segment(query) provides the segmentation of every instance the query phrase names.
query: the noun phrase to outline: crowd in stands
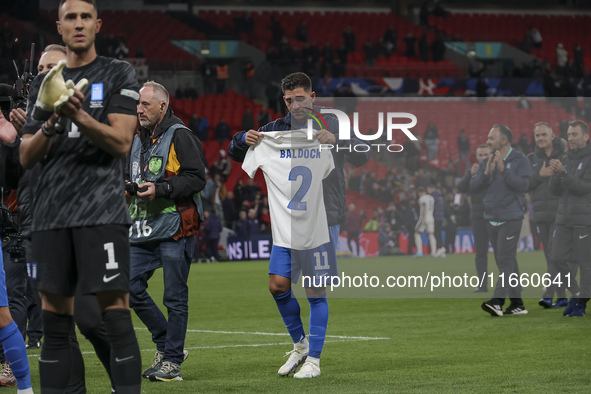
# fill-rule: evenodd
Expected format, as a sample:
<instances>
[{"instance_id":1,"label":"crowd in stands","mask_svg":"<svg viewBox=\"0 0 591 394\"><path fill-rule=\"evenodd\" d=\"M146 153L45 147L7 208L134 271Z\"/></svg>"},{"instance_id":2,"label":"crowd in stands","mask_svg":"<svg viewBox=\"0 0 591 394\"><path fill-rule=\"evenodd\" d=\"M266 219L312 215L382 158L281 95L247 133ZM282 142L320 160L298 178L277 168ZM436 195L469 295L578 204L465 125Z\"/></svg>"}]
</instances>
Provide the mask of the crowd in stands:
<instances>
[{"instance_id":1,"label":"crowd in stands","mask_svg":"<svg viewBox=\"0 0 591 394\"><path fill-rule=\"evenodd\" d=\"M325 41L311 34L306 19L299 21L294 31L287 32L280 20L272 14L267 28L272 36L266 51L266 59L273 67L264 89L265 104L259 113L253 113L248 106L242 116L241 129L247 130L270 122L269 110L275 113L284 112L279 85L273 81L291 72L303 71L316 80L328 77L344 77L346 66L356 54L362 53L364 63L372 66L377 59L401 56L425 62L443 60L446 38L445 34L415 36L412 32L399 33L395 25L388 26L380 37L359 42L357 30L347 25L340 34L340 41ZM425 149L427 162L439 157L439 132L435 123L430 123L422 136L422 142L407 141L399 162L379 179L373 171L349 169L347 176L349 189L383 203L387 208L378 207L370 213L360 209L363 225L358 231L369 230L380 232L384 245L389 245L391 236L401 232L408 232L416 212L416 187L436 184L446 198L446 222L462 225L468 224L467 199L461 199L462 204L456 206L454 183L467 166L472 147L464 131L460 131L457 140L459 155L457 162L449 162L441 169L425 168L425 162L420 161L421 151ZM224 143L230 140L233 130L224 118L208 119L208 114L193 113L187 125L204 141L216 140L219 144L219 158L209 165L208 184L201 194L207 214L207 224L201 228L202 239L218 239L222 226L231 229L239 235L270 232L268 203L259 186L250 179L245 184L241 179L232 190L226 190L225 181L229 175L232 164L225 154ZM552 97L569 97L575 94L568 78L583 76L585 71L585 59L584 50L580 43L565 42L556 45L556 67L552 68L549 62L536 60L522 68L511 70L511 76L543 77L546 95ZM97 51L102 55L125 59L131 54L136 58L144 58L142 44L134 45L131 52L124 36L106 33L97 39ZM200 66L203 79L203 93L225 94L229 77L228 63L207 61ZM33 41L23 37L15 42L14 31L6 21L0 31L0 51L4 57L17 57L27 52L22 43ZM520 47L528 53L548 44L535 26L528 26ZM250 37L255 29L252 14L243 11L234 17L234 33ZM252 59L244 59L240 66L248 98L253 98L257 95L251 83L256 71ZM429 22L430 14L445 18L445 10L421 8L420 25L426 28L434 27ZM198 99L200 92L193 86L178 87L175 93L175 99ZM532 151L534 142L524 133L514 147L526 154ZM208 258L218 259L216 248L204 241L202 245ZM576 107L575 114L591 121L591 107ZM468 69L472 77L482 76L483 66L475 59L473 67ZM567 119L560 123L560 136L566 137ZM344 96L352 95L351 90L338 92ZM523 108L528 108L527 99L523 99ZM300 45L293 45L294 39Z\"/></svg>"},{"instance_id":2,"label":"crowd in stands","mask_svg":"<svg viewBox=\"0 0 591 394\"><path fill-rule=\"evenodd\" d=\"M260 20L266 21L263 27L270 36L262 50L266 52L264 78L254 78L257 71L251 59L244 58L240 63L215 60L201 62L203 89L183 86L175 91L176 98L196 98L203 93L225 93L231 75L240 75L240 81L232 81L249 98L266 98L270 109L281 113L278 90L272 81L280 80L281 76L297 70L305 72L315 81L328 77L363 76L365 72L355 67L353 74L347 72L347 65L372 65L389 64L389 58L409 59L418 63L443 61L446 40L469 39L463 35L455 36L436 21L459 18L462 14L449 14L436 2L424 2L419 23L415 26L395 15L373 16L361 13L360 18L375 18L376 24L369 35L344 14L336 26L343 30L326 37L314 33L315 27L307 20L309 16L298 16L272 12L264 19L257 13L243 12L233 13L227 30L246 42L261 43L260 27L254 23ZM519 67L508 62L502 71L502 76L543 78L546 95L552 97L568 97L574 94L568 78L585 76L585 60L584 41L567 41L557 44L553 41L543 39L540 26L526 26L521 43L511 43L537 56L535 51L552 45L556 60L539 57ZM122 59L127 57L140 58L147 57L142 42L137 40L137 29L105 27L97 37L97 50L99 54ZM5 22L0 31L0 51L5 59L21 57L27 53L29 42L37 41L43 47L44 37L28 37L32 34L22 28L20 40L15 40L15 30L10 22ZM466 69L468 75L476 78L485 73L485 68L480 60L476 59ZM230 67L240 67L240 74L229 71ZM383 75L397 77L394 70ZM51 19L51 15L42 14L44 19ZM183 24L167 15L167 19ZM330 18L330 12L321 18ZM257 86L257 80L265 83ZM210 16L201 15L209 21ZM293 27L289 23L298 22Z\"/></svg>"},{"instance_id":3,"label":"crowd in stands","mask_svg":"<svg viewBox=\"0 0 591 394\"><path fill-rule=\"evenodd\" d=\"M347 168L347 185L349 190L371 198L381 205L374 209L363 206L351 207L341 231L347 233L351 242L355 242L360 232L380 232L380 245L385 247L384 253L388 253L398 246L398 235L403 232L411 235L419 215L416 188L420 186L436 185L444 196L445 212L443 228L451 238L458 226L470 226L468 198L462 198L458 206L455 185L461 175L454 169L419 168L416 172L410 172L405 169L391 168L383 178L377 179L375 171L368 172L365 168L357 169ZM260 185L249 179L245 182L240 178L232 190L226 188L225 180L231 164L224 151L221 159L210 167L205 188L201 193L204 209L207 213L205 223L200 229L195 260L218 261L217 246L222 226L233 231L238 236L249 237L254 235L271 233L268 199L263 193ZM453 248L449 247L449 253L453 253Z\"/></svg>"},{"instance_id":4,"label":"crowd in stands","mask_svg":"<svg viewBox=\"0 0 591 394\"><path fill-rule=\"evenodd\" d=\"M341 232L348 232L350 239L357 239L359 231L380 232L380 243L384 248L383 253L391 253L398 246L398 234L412 232L418 216L416 186L438 185L444 195L446 210L444 228L453 233L458 225L469 226L469 207L464 197L460 206L454 205L455 187L455 179L461 176L457 166L443 169L429 168L420 168L410 171L405 168L390 168L386 175L378 179L375 171L368 171L364 168L356 169L348 168L346 172L348 189L371 198L382 205L370 212L366 207L351 207ZM233 164L224 150L220 150L220 158L209 166L206 185L201 194L206 219L200 230L195 260L202 261L216 261L220 258L217 253L217 244L223 227L231 230L238 236L247 237L260 234L270 234L270 219L268 199L259 184L250 179L245 182L240 177L231 191L225 185ZM191 124L201 124L196 121Z\"/></svg>"},{"instance_id":5,"label":"crowd in stands","mask_svg":"<svg viewBox=\"0 0 591 394\"><path fill-rule=\"evenodd\" d=\"M446 235L441 243L448 253L454 253L455 235L459 227L470 227L470 211L469 200L466 195L458 192L456 185L474 161L473 152L476 146L472 147L464 129L457 132L458 155L455 160L451 160L442 168L430 165L431 161L426 156L419 161L419 156L437 155L438 131L435 123L429 123L420 141L408 141L405 145L405 155L396 155L403 159L394 165L377 164L382 166L381 171L369 170L367 166L356 168L349 166L345 169L348 192L364 196L363 204L350 204L346 220L340 231L347 234L351 251L359 250L359 232L377 232L381 254L390 255L402 253L398 247L400 233L408 237L410 251L414 245L413 232L419 215L417 187L433 187L442 193L444 205L443 230ZM225 184L233 164L224 150L220 150L220 158L210 165L205 189L201 193L204 209L208 211L206 223L201 229L196 260L202 255L208 261L218 260L217 249L211 246L213 242L217 245L222 227L229 229L236 235L246 237L259 234L270 234L270 220L268 200L260 184L250 179L245 182L241 177L230 191ZM513 147L526 155L534 150L535 144L532 137L524 133L514 141ZM565 118L559 126L561 136L566 137L567 122ZM534 247L540 243L534 238ZM196 121L191 123L198 125L203 121ZM527 106L527 99L522 105ZM417 155L412 154L413 148Z\"/></svg>"},{"instance_id":6,"label":"crowd in stands","mask_svg":"<svg viewBox=\"0 0 591 394\"><path fill-rule=\"evenodd\" d=\"M230 159L226 156L225 151L221 151L221 158L213 165L209 169L206 186L201 193L201 197L205 213L205 225L201 226L196 250L195 259L199 261L204 247L206 260L211 261L218 261L217 248L222 226L233 231L235 235L247 237L260 234L271 234L269 205L267 196L262 193L261 186L249 178L246 183L240 178L232 190L227 190L225 182L231 166Z\"/></svg>"},{"instance_id":7,"label":"crowd in stands","mask_svg":"<svg viewBox=\"0 0 591 394\"><path fill-rule=\"evenodd\" d=\"M323 42L308 38L306 20L301 21L295 32L295 39L302 45L301 49L293 44L284 33L282 28L272 15L270 27L273 38L272 44L267 48L267 60L273 67L273 74L284 75L295 70L301 70L309 75L313 79L322 79L328 77L341 78L346 76L346 67L349 62L356 62L357 55L362 54L362 61L369 66L373 66L378 58L389 59L393 56L403 56L408 59L426 62L431 60L435 62L443 61L446 48L443 35L438 35L431 41L426 32L417 38L412 32L407 33L403 39L399 40L399 35L394 26L390 26L384 31L383 36L375 40L367 39L362 43L358 43L356 34L351 26L347 26L342 32L342 41L338 45L328 40Z\"/></svg>"}]
</instances>

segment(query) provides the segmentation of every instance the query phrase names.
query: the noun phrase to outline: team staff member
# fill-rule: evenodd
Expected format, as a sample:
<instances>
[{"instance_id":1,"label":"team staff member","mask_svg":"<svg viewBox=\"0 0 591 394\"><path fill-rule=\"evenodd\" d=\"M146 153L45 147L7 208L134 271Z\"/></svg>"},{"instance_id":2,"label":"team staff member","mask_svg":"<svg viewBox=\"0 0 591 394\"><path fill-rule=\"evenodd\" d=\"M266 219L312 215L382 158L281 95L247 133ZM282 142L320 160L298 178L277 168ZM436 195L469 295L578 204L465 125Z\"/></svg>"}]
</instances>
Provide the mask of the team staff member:
<instances>
[{"instance_id":1,"label":"team staff member","mask_svg":"<svg viewBox=\"0 0 591 394\"><path fill-rule=\"evenodd\" d=\"M433 197L434 201L433 215L434 221L434 233L436 241L436 248L434 253L432 250L432 256L446 258L446 250L443 246L442 235L444 212L444 203L443 196L441 192L436 186L432 185L428 185L426 191L430 195Z\"/></svg>"},{"instance_id":2,"label":"team staff member","mask_svg":"<svg viewBox=\"0 0 591 394\"><path fill-rule=\"evenodd\" d=\"M589 142L589 126L585 122L578 120L572 120L567 131L569 149L563 162L557 159L550 160L550 166L553 171L551 186L552 192L559 196L558 208L556 216L556 229L552 243L552 259L557 266L563 283L569 284L565 276L569 271L566 257L574 256L574 264L580 268L580 289L572 274L570 281L572 297L563 314L571 316L584 316L587 302L590 296L591 280L591 249L588 242L591 237L591 146ZM576 267L573 267L572 273L576 274Z\"/></svg>"},{"instance_id":3,"label":"team staff member","mask_svg":"<svg viewBox=\"0 0 591 394\"><path fill-rule=\"evenodd\" d=\"M153 381L182 380L180 366L186 357L184 346L188 317L188 289L187 282L195 245L195 235L198 231L202 215L201 200L198 194L205 186L205 172L202 146L199 138L178 119L169 107L169 92L160 84L150 81L145 83L140 91L140 100L137 111L140 124L139 132L135 137L129 157L129 179L141 188L132 198L128 208L134 222L130 228L131 266L130 302L133 309L150 331L157 350L154 363L143 372L142 376ZM147 292L148 281L156 269L163 268L164 286L163 302L168 312L168 321Z\"/></svg>"},{"instance_id":4,"label":"team staff member","mask_svg":"<svg viewBox=\"0 0 591 394\"><path fill-rule=\"evenodd\" d=\"M475 248L475 259L476 271L479 278L486 278L488 263L488 255L489 241L486 221L483 217L483 201L486 194L486 188L476 193L470 191L470 182L472 177L476 175L480 163L489 158L491 154L491 149L489 145L483 144L478 147L475 152L477 161L465 174L457 186L459 192L470 194L470 217L474 240ZM473 291L476 293L488 291L486 279L482 283L482 287L478 287Z\"/></svg>"},{"instance_id":5,"label":"team staff member","mask_svg":"<svg viewBox=\"0 0 591 394\"><path fill-rule=\"evenodd\" d=\"M533 216L537 234L543 245L545 257L547 262L547 272L551 278L556 278L557 270L551 258L552 242L552 236L554 232L556 215L559 197L550 192L550 186L553 170L549 162L554 159L563 161L565 145L561 139L555 136L550 125L546 122L539 122L534 126L535 150L527 156L532 166L532 177L529 190L533 205ZM553 282L546 290L539 302L540 307L548 308L562 306L566 306L567 302L564 287L557 288ZM551 303L556 290L558 299L556 303Z\"/></svg>"},{"instance_id":6,"label":"team staff member","mask_svg":"<svg viewBox=\"0 0 591 394\"><path fill-rule=\"evenodd\" d=\"M494 153L486 160L482 161L476 174L471 180L470 185L472 194L487 190L483 201L484 219L488 221L487 229L494 252L496 263L500 274L504 274L505 281L498 280L492 298L481 305L482 309L494 316L503 316L503 314L527 314L521 295L521 288L517 286L510 286L508 278L519 274L516 252L525 208L525 194L529 187L532 172L530 163L524 155L511 147L512 137L511 131L506 125L498 124L493 126L488 135L487 143ZM503 312L502 307L507 297L511 299L511 305Z\"/></svg>"},{"instance_id":7,"label":"team staff member","mask_svg":"<svg viewBox=\"0 0 591 394\"><path fill-rule=\"evenodd\" d=\"M135 112L139 94L134 70L129 64L115 59L97 56L94 41L103 21L97 18L96 2L90 0L60 0L57 27L67 50L65 69L61 62L48 73L36 78L30 88L27 118L20 150L22 165L29 170L40 161L42 167L33 204L32 240L34 257L38 264L38 287L42 302L44 335L45 339L39 362L41 390L48 393L64 392L72 369L72 357L69 334L73 319L75 290L78 283L85 294L96 294L111 347L111 374L117 393L139 393L141 389L141 357L129 310L129 245L128 228L131 222L126 211L123 176L124 157L130 149L136 122ZM54 108L50 99L56 90L63 91L64 80L80 81L88 78L89 94L85 96L77 88L56 114L47 109ZM64 134L56 134L58 115L66 120Z\"/></svg>"}]
</instances>

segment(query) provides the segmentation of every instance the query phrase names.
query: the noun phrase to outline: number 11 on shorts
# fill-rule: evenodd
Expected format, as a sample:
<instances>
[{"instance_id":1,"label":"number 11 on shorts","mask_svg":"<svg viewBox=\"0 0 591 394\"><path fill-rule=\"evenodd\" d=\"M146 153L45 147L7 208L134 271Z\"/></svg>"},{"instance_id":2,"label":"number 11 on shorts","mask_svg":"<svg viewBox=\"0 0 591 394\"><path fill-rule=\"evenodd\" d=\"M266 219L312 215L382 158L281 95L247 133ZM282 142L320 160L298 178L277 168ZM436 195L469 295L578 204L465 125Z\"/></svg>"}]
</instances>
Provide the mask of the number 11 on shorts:
<instances>
[{"instance_id":1,"label":"number 11 on shorts","mask_svg":"<svg viewBox=\"0 0 591 394\"><path fill-rule=\"evenodd\" d=\"M320 252L315 252L313 255L316 261L315 269L318 270L326 270L330 269L329 263L328 262L327 251L323 251L325 252L322 252L322 257L324 261L324 264L321 264L321 259Z\"/></svg>"}]
</instances>

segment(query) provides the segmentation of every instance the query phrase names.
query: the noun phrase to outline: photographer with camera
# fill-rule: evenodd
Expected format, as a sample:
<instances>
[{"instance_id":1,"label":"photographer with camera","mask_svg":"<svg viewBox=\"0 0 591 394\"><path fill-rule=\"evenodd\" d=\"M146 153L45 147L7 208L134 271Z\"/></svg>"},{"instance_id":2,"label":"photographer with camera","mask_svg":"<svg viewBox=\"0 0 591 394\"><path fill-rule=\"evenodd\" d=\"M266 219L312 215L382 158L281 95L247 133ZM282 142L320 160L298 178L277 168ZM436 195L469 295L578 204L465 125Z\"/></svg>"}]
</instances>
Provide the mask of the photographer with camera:
<instances>
[{"instance_id":1,"label":"photographer with camera","mask_svg":"<svg viewBox=\"0 0 591 394\"><path fill-rule=\"evenodd\" d=\"M153 364L142 373L143 377L155 381L181 380L181 364L187 356L184 346L188 319L188 288L187 283L197 234L203 215L199 193L205 186L205 169L202 145L198 137L177 118L169 107L169 94L163 85L148 80L140 90L140 100L137 110L140 126L129 155L128 178L131 182L126 188L131 197L128 208L133 222L129 232L131 246L130 305L151 333L157 349ZM148 282L157 268L162 268L165 280L163 300L168 312L168 320L147 292Z\"/></svg>"},{"instance_id":2,"label":"photographer with camera","mask_svg":"<svg viewBox=\"0 0 591 394\"><path fill-rule=\"evenodd\" d=\"M8 370L14 374L15 379L7 379L5 383L9 385L18 384L18 393L33 393L31 384L29 364L23 337L17 325L13 319L9 307L9 303L4 266L5 253L0 253L0 338L7 362ZM4 190L15 189L22 170L18 162L18 134L14 125L7 120L4 113L0 110L0 187L2 187L2 195L4 199ZM3 227L10 227L12 233L18 233L18 228L15 224L9 209L5 207L2 211L2 219ZM3 228L2 237L7 236L7 231ZM15 201L15 194L11 192L13 204ZM24 303L24 282L23 284L23 305Z\"/></svg>"}]
</instances>

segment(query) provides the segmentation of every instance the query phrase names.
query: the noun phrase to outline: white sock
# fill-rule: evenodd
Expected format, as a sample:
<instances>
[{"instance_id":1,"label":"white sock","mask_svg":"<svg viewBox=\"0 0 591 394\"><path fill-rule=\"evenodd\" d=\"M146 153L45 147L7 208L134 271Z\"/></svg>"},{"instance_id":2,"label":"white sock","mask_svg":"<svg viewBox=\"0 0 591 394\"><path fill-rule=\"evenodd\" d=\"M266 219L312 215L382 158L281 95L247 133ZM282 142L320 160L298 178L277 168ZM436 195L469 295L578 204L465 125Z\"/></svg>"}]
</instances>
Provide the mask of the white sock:
<instances>
[{"instance_id":1,"label":"white sock","mask_svg":"<svg viewBox=\"0 0 591 394\"><path fill-rule=\"evenodd\" d=\"M415 233L415 237L416 253L419 254L423 254L422 245L422 241L421 234L419 234Z\"/></svg>"},{"instance_id":2,"label":"white sock","mask_svg":"<svg viewBox=\"0 0 591 394\"><path fill-rule=\"evenodd\" d=\"M295 348L299 350L306 350L309 348L309 344L307 338L304 337L300 342L294 344L294 348Z\"/></svg>"},{"instance_id":3,"label":"white sock","mask_svg":"<svg viewBox=\"0 0 591 394\"><path fill-rule=\"evenodd\" d=\"M311 357L307 357L306 362L309 362L314 364L319 367L320 358Z\"/></svg>"},{"instance_id":4,"label":"white sock","mask_svg":"<svg viewBox=\"0 0 591 394\"><path fill-rule=\"evenodd\" d=\"M32 388L28 388L26 389L22 389L24 390L18 389L17 394L34 394Z\"/></svg>"}]
</instances>

